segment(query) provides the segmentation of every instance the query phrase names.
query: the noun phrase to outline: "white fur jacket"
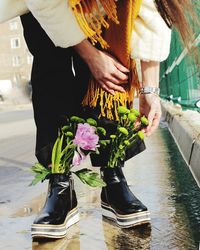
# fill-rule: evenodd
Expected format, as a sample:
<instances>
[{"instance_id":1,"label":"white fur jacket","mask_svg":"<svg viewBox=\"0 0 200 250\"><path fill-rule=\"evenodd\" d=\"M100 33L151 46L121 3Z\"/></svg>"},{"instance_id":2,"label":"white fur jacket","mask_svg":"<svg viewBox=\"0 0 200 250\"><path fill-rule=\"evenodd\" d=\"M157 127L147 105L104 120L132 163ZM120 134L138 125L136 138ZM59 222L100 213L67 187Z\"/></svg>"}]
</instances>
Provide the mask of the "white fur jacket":
<instances>
[{"instance_id":1,"label":"white fur jacket","mask_svg":"<svg viewBox=\"0 0 200 250\"><path fill-rule=\"evenodd\" d=\"M68 4L68 0L47 0L49 1L41 0L0 0L0 23L30 11L38 21L55 45L66 48L77 44L84 40L85 36L81 30ZM148 61L150 60L155 61L164 61L168 56L170 47L171 31L164 22L157 10L155 5L154 0L143 0L139 15L136 20L135 27L133 31L131 44L132 50L131 54L132 58Z\"/></svg>"}]
</instances>

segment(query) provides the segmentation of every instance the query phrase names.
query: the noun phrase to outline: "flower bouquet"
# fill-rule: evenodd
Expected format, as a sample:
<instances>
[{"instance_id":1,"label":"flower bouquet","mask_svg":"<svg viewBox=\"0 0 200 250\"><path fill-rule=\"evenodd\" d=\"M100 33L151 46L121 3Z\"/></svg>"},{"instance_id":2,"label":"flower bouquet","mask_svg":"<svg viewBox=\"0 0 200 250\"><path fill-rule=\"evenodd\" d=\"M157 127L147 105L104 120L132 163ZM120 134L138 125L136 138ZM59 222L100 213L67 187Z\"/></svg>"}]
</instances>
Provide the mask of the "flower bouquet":
<instances>
[{"instance_id":1,"label":"flower bouquet","mask_svg":"<svg viewBox=\"0 0 200 250\"><path fill-rule=\"evenodd\" d=\"M65 126L63 126L59 132L57 139L53 147L51 161L51 166L47 168L37 162L31 169L36 175L31 185L34 185L40 181L42 181L52 174L66 174L73 173L78 176L81 181L86 184L93 187L102 187L106 185L96 172L86 168L78 170L74 170L76 166L79 166L84 159L90 154L94 154L97 155L102 149L106 151L108 156L108 160L106 166L112 168L117 167L119 163L125 159L126 151L133 146L139 140L144 140L144 135L142 131L148 124L148 120L143 116L141 117L139 112L135 109L129 109L123 106L118 107L119 120L113 133L107 138L107 132L104 128L99 126L96 120L89 118L86 121L80 117L74 116L68 118Z\"/></svg>"},{"instance_id":2,"label":"flower bouquet","mask_svg":"<svg viewBox=\"0 0 200 250\"><path fill-rule=\"evenodd\" d=\"M119 106L118 108L119 120L116 127L115 133L111 134L109 140L109 159L107 165L107 167L109 167L113 168L118 166L120 162L125 160L127 150L133 147L138 141L139 140L143 140L144 138L144 133L142 132L145 127L148 126L148 121L146 117L145 116L141 116L138 110L134 109L129 109L123 106Z\"/></svg>"},{"instance_id":3,"label":"flower bouquet","mask_svg":"<svg viewBox=\"0 0 200 250\"><path fill-rule=\"evenodd\" d=\"M93 153L97 154L99 153L98 148L100 146L100 142L98 132L105 135L106 133L105 129L101 127L97 127L97 122L93 119L89 117L86 121L78 116L73 116L67 119L66 125L59 131L57 139L53 147L51 159L51 166L47 168L39 163L37 163L30 169L36 174L34 179L30 185L34 185L41 181L42 181L52 174L66 174L73 173L78 176L81 181L86 184L93 187L102 187L106 185L96 172L86 168L75 171L73 169L81 164L81 161L85 159L89 154Z\"/></svg>"}]
</instances>

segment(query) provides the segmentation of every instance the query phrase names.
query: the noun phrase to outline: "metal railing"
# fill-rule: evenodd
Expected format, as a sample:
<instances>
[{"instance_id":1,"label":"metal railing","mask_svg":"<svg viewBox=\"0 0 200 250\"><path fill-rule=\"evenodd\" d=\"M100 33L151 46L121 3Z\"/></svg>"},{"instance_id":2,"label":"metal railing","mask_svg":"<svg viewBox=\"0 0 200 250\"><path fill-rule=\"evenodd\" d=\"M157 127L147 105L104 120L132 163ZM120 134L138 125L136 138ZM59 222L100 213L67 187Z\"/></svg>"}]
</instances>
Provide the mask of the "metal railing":
<instances>
[{"instance_id":1,"label":"metal railing","mask_svg":"<svg viewBox=\"0 0 200 250\"><path fill-rule=\"evenodd\" d=\"M188 55L188 50L183 45L180 40L179 34L173 30L172 35L171 47L169 56L167 60L161 63L160 76L160 81L161 95L160 93L161 98L173 101L173 102L178 103L185 109L191 109L196 110L200 112L200 65L198 65L194 58ZM197 45L200 53L200 33L197 34L195 41L191 42L191 46Z\"/></svg>"}]
</instances>

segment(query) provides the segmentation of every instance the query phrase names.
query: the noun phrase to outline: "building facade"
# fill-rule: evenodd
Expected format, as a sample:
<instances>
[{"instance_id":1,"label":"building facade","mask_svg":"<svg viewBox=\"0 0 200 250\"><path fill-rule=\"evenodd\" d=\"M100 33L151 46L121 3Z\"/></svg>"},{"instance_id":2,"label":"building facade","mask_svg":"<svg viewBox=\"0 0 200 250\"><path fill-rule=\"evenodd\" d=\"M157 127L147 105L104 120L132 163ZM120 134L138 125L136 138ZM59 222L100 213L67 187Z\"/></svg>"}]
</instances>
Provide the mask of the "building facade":
<instances>
[{"instance_id":1,"label":"building facade","mask_svg":"<svg viewBox=\"0 0 200 250\"><path fill-rule=\"evenodd\" d=\"M30 80L30 75L32 64L32 57L27 47L23 37L23 30L19 17L11 20L0 25L0 81L6 81L10 80L13 87L22 85L27 84Z\"/></svg>"}]
</instances>

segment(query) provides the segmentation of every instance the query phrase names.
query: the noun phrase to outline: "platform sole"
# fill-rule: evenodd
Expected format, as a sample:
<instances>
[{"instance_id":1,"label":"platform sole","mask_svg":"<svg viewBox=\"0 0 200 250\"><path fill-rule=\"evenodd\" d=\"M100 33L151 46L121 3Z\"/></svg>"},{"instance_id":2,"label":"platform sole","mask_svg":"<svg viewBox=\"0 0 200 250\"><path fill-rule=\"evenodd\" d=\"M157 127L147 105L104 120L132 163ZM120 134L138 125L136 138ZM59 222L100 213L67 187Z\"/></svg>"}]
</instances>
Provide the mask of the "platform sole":
<instances>
[{"instance_id":1,"label":"platform sole","mask_svg":"<svg viewBox=\"0 0 200 250\"><path fill-rule=\"evenodd\" d=\"M32 238L64 238L67 233L67 229L71 226L79 221L79 213L77 208L75 208L69 212L66 218L64 223L60 225L52 225L36 224L32 224L31 228L31 232Z\"/></svg>"},{"instance_id":2,"label":"platform sole","mask_svg":"<svg viewBox=\"0 0 200 250\"><path fill-rule=\"evenodd\" d=\"M102 202L101 204L102 210L102 216L106 218L116 222L119 227L124 228L129 228L144 224L150 223L150 215L149 211L145 211L131 214L123 215L116 213L114 209L110 206L107 204Z\"/></svg>"}]
</instances>

